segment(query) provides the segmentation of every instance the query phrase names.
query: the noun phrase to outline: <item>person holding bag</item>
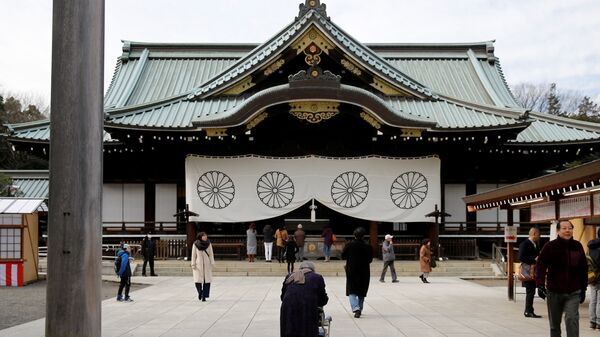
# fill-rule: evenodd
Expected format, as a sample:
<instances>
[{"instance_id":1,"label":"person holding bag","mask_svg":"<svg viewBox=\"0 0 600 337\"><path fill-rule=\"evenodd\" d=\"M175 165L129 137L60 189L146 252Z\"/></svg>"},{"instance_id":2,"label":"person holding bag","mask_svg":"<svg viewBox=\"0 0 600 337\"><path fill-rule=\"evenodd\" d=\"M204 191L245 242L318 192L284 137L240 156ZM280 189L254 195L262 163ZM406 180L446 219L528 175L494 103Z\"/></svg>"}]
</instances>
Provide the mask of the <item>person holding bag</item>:
<instances>
[{"instance_id":1,"label":"person holding bag","mask_svg":"<svg viewBox=\"0 0 600 337\"><path fill-rule=\"evenodd\" d=\"M539 247L540 231L537 227L532 227L529 231L529 235L528 239L523 241L519 246L519 255L518 257L521 263L519 274L519 278L522 282L522 286L526 289L525 307L524 316L530 318L538 318L542 317L534 313L533 303L536 289L535 273L531 271L535 271L535 265L540 251Z\"/></svg>"},{"instance_id":2,"label":"person holding bag","mask_svg":"<svg viewBox=\"0 0 600 337\"><path fill-rule=\"evenodd\" d=\"M424 239L421 246L420 251L420 269L422 273L419 277L423 283L431 283L427 279L432 269L431 260L432 262L431 256L430 239Z\"/></svg>"},{"instance_id":3,"label":"person holding bag","mask_svg":"<svg viewBox=\"0 0 600 337\"><path fill-rule=\"evenodd\" d=\"M212 280L212 270L215 264L213 249L206 233L201 231L197 236L197 240L193 243L191 263L194 281L198 294L198 299L204 302L210 296L210 288Z\"/></svg>"}]
</instances>

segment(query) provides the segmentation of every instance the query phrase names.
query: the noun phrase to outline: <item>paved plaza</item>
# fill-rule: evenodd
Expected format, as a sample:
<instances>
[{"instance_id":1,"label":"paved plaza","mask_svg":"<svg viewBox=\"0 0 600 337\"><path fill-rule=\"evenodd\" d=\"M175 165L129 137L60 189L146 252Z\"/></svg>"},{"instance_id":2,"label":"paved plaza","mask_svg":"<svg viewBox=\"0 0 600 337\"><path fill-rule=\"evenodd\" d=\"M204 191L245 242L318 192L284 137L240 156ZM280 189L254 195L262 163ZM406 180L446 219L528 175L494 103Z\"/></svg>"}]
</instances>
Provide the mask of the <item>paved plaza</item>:
<instances>
[{"instance_id":1,"label":"paved plaza","mask_svg":"<svg viewBox=\"0 0 600 337\"><path fill-rule=\"evenodd\" d=\"M416 277L401 277L399 283L386 282L381 283L373 276L363 315L358 319L353 318L345 292L345 279L341 277L325 277L330 302L325 308L327 314L332 316L331 336L366 336L370 337L383 336L453 336L457 337L476 336L549 336L549 331L545 303L536 298L535 306L537 313L545 316L541 319L523 318L523 294L519 294L517 303L506 300L506 287L488 287L455 277L436 278L434 273L430 278L431 284L424 284ZM199 302L191 277L165 277L147 278L135 277L134 282L153 283L149 287L130 293L135 302L129 303L116 302L113 298L102 302L102 336L164 336L181 337L192 336L215 337L279 337L279 325L280 291L283 277L216 277L212 285L211 296L207 302ZM44 318L32 322L0 331L0 337L16 336L27 337L44 336ZM580 308L581 336L595 336L600 334L588 329L587 301Z\"/></svg>"}]
</instances>

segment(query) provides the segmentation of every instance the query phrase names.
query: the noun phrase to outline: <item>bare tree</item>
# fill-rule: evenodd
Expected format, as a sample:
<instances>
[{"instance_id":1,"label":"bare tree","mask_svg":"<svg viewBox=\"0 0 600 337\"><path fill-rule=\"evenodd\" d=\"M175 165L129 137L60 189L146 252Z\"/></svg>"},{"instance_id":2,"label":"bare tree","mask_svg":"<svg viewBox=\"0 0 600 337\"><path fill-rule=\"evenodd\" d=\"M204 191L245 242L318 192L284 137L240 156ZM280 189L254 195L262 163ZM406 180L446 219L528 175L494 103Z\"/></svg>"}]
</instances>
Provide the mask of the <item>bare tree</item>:
<instances>
[{"instance_id":1,"label":"bare tree","mask_svg":"<svg viewBox=\"0 0 600 337\"><path fill-rule=\"evenodd\" d=\"M533 111L557 114L559 115L570 116L578 114L578 108L584 96L581 92L573 90L561 89L554 83L547 83L535 84L526 82L511 86L511 90L516 100L525 108Z\"/></svg>"},{"instance_id":2,"label":"bare tree","mask_svg":"<svg viewBox=\"0 0 600 337\"><path fill-rule=\"evenodd\" d=\"M548 103L547 101L547 97L549 90L549 85L547 84L519 83L521 84L514 85L511 89L514 96L518 103L522 104L522 107L533 111L546 112Z\"/></svg>"}]
</instances>

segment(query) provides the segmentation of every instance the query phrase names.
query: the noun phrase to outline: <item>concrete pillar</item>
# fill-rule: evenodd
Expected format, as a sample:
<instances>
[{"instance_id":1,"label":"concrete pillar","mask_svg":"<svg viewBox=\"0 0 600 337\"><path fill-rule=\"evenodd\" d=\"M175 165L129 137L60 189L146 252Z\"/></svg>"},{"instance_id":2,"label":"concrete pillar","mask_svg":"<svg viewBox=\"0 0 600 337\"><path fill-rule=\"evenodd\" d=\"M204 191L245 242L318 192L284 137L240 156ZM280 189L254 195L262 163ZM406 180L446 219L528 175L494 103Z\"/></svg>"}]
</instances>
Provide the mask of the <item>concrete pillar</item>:
<instances>
[{"instance_id":1,"label":"concrete pillar","mask_svg":"<svg viewBox=\"0 0 600 337\"><path fill-rule=\"evenodd\" d=\"M101 252L102 228L101 221L102 207L103 153L103 69L104 47L104 0L53 0L53 11L51 106L50 176L48 240L48 274L46 316L46 337L63 337L78 336L101 337Z\"/></svg>"}]
</instances>

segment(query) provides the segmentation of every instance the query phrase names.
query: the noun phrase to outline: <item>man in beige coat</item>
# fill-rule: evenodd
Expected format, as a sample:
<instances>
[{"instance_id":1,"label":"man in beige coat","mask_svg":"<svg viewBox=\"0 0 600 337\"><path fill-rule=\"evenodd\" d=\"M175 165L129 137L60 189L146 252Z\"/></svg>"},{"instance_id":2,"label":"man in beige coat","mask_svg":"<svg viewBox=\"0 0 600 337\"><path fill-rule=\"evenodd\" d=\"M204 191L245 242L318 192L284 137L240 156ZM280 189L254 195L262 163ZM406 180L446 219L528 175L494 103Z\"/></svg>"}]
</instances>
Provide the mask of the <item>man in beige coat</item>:
<instances>
[{"instance_id":1,"label":"man in beige coat","mask_svg":"<svg viewBox=\"0 0 600 337\"><path fill-rule=\"evenodd\" d=\"M193 243L191 265L193 273L193 277L198 294L199 300L204 301L209 297L210 291L210 287L212 280L212 269L215 264L213 250L207 235L205 232L200 232L197 237L197 240Z\"/></svg>"}]
</instances>

